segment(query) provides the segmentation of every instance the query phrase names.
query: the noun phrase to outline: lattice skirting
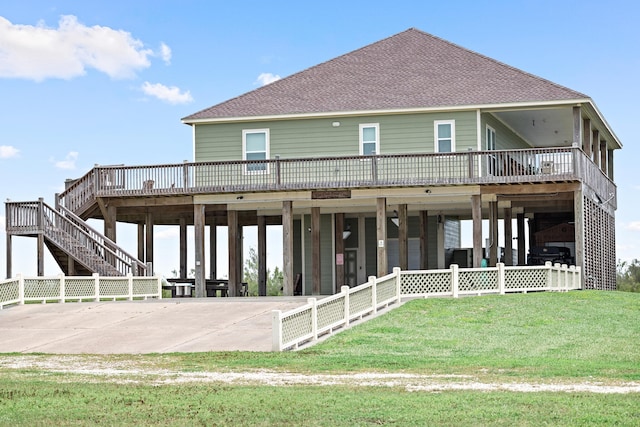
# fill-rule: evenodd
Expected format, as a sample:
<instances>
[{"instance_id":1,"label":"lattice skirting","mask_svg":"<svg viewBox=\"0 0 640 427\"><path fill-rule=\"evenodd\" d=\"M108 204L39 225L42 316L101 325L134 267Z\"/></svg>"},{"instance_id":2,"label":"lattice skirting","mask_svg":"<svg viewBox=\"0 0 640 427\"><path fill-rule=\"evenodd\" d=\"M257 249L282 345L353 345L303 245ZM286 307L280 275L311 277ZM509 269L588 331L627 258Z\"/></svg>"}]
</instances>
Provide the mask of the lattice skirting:
<instances>
[{"instance_id":1,"label":"lattice skirting","mask_svg":"<svg viewBox=\"0 0 640 427\"><path fill-rule=\"evenodd\" d=\"M589 197L583 197L584 205L584 281L586 289L611 290L616 290L616 264L615 241L615 217L609 214Z\"/></svg>"}]
</instances>

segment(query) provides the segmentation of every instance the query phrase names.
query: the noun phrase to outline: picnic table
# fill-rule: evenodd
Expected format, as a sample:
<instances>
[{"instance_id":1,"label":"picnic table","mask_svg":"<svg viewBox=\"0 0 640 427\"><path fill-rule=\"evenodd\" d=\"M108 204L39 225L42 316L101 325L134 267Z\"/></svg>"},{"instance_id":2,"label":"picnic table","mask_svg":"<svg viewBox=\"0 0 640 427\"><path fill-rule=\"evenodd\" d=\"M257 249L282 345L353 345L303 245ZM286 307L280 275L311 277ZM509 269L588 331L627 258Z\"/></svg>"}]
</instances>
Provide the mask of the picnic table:
<instances>
[{"instance_id":1,"label":"picnic table","mask_svg":"<svg viewBox=\"0 0 640 427\"><path fill-rule=\"evenodd\" d=\"M172 298L192 297L195 286L195 278L169 278L165 280L171 284L163 286L163 289L170 290ZM206 297L225 297L229 296L228 291L229 287L228 280L220 279L206 279ZM248 284L245 282L241 282L240 296L248 296Z\"/></svg>"}]
</instances>

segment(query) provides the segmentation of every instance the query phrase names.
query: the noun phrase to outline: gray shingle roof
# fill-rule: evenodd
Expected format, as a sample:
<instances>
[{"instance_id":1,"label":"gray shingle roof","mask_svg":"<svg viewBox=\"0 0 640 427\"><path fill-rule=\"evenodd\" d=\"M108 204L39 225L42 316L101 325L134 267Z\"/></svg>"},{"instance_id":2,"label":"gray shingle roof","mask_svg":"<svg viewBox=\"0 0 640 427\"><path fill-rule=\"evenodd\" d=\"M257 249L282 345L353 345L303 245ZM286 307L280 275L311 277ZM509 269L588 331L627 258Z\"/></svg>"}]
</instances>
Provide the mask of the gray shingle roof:
<instances>
[{"instance_id":1,"label":"gray shingle roof","mask_svg":"<svg viewBox=\"0 0 640 427\"><path fill-rule=\"evenodd\" d=\"M238 117L269 116L359 111L449 107L455 106L588 99L585 95L515 68L416 29L410 29L323 63L186 117L184 121Z\"/></svg>"}]
</instances>

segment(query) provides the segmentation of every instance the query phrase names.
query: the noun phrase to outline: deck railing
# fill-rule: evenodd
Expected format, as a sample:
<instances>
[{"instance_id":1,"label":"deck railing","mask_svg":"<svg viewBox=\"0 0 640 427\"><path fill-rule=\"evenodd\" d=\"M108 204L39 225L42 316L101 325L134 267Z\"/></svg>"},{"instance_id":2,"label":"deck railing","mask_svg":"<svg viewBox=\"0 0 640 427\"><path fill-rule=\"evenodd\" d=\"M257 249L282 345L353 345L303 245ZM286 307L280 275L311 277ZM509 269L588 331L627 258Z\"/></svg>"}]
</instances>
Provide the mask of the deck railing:
<instances>
[{"instance_id":1,"label":"deck railing","mask_svg":"<svg viewBox=\"0 0 640 427\"><path fill-rule=\"evenodd\" d=\"M126 252L115 243L91 227L84 221L69 210L62 206L56 211L41 200L34 202L6 202L6 232L13 235L35 235L42 234L58 247L66 251L91 270L106 275L125 275L129 273L136 275L144 275L146 271L146 265Z\"/></svg>"},{"instance_id":2,"label":"deck railing","mask_svg":"<svg viewBox=\"0 0 640 427\"><path fill-rule=\"evenodd\" d=\"M273 191L284 190L339 189L435 185L489 184L560 181L585 181L595 189L601 188L604 197L616 187L578 147L491 151L471 151L460 153L443 153L309 158L187 163L144 166L97 166L88 173L71 184L59 197L60 204L76 213L93 204L96 197L117 197Z\"/></svg>"},{"instance_id":3,"label":"deck railing","mask_svg":"<svg viewBox=\"0 0 640 427\"><path fill-rule=\"evenodd\" d=\"M370 277L367 283L351 288L343 286L340 293L318 300L310 298L307 304L287 312L274 310L272 320L272 351L296 349L300 346L313 344L320 336L343 330L351 323L399 301L403 298L414 297L426 298L447 296L456 298L465 295L501 294L513 292L544 291L567 291L581 288L581 268L557 264L553 265L548 261L544 266L526 266L506 267L502 263L492 268L477 268L461 269L456 265L452 265L450 269L421 271L402 271L398 268L394 268L393 273L380 278Z\"/></svg>"},{"instance_id":4,"label":"deck railing","mask_svg":"<svg viewBox=\"0 0 640 427\"><path fill-rule=\"evenodd\" d=\"M125 277L101 277L97 273L92 276L83 276L75 277L62 275L50 277L24 277L20 275L14 278L0 280L0 310L5 306L30 302L57 302L62 303L66 302L97 301L124 299L131 300L153 298L162 299L162 277L135 277L130 275Z\"/></svg>"}]
</instances>

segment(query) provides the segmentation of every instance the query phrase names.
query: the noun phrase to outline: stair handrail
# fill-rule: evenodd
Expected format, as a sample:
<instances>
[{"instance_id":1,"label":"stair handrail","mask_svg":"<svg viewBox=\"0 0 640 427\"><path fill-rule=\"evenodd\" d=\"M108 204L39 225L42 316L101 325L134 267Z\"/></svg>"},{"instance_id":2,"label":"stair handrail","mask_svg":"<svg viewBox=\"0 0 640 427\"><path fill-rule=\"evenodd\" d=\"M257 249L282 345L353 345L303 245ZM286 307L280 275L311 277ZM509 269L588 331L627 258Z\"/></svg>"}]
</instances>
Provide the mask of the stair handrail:
<instances>
[{"instance_id":1,"label":"stair handrail","mask_svg":"<svg viewBox=\"0 0 640 427\"><path fill-rule=\"evenodd\" d=\"M63 206L72 211L79 211L87 202L95 202L96 198L95 172L96 168L94 167L81 177L74 180L67 180L65 191L57 195L57 204Z\"/></svg>"},{"instance_id":2,"label":"stair handrail","mask_svg":"<svg viewBox=\"0 0 640 427\"><path fill-rule=\"evenodd\" d=\"M125 267L125 271L114 265L121 273L126 274L129 270L135 275L144 275L146 272L146 265L117 245L117 243L100 233L71 211L62 205L58 206L59 212L44 203L42 204L66 221L90 239L90 240L122 262ZM137 265L135 271L131 271L133 264ZM110 261L105 259L106 263Z\"/></svg>"}]
</instances>

